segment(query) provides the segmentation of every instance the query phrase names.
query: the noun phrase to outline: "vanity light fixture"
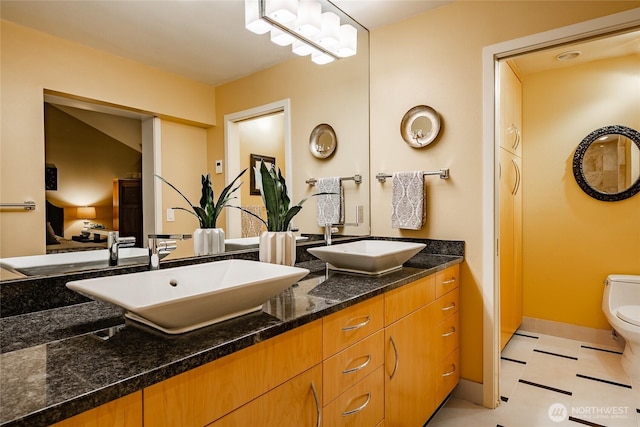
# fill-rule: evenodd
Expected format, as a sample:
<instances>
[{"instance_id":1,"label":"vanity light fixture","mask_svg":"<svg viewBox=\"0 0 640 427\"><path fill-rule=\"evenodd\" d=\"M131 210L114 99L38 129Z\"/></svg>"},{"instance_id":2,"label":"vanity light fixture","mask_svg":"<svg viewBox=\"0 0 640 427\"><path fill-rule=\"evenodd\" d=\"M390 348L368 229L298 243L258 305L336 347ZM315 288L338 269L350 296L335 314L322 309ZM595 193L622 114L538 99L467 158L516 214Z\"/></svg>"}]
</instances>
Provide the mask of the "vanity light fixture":
<instances>
[{"instance_id":1,"label":"vanity light fixture","mask_svg":"<svg viewBox=\"0 0 640 427\"><path fill-rule=\"evenodd\" d=\"M581 55L581 51L567 51L557 55L556 58L559 61L563 61L570 60L576 58Z\"/></svg>"},{"instance_id":2,"label":"vanity light fixture","mask_svg":"<svg viewBox=\"0 0 640 427\"><path fill-rule=\"evenodd\" d=\"M332 12L322 12L321 4L316 0L245 0L245 25L247 29L257 34L263 34L270 33L271 41L282 46L292 45L292 51L296 54L302 56L311 55L312 61L321 65L357 54L357 29L349 24L341 25L339 16Z\"/></svg>"}]
</instances>

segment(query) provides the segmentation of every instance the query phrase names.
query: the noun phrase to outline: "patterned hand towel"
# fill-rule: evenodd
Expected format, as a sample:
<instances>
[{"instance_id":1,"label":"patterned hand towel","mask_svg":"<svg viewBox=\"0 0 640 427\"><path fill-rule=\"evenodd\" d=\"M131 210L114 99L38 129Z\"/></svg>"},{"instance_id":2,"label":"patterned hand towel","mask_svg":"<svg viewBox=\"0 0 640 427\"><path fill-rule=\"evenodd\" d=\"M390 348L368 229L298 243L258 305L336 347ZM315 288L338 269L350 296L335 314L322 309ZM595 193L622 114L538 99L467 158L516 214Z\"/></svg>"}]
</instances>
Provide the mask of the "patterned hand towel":
<instances>
[{"instance_id":1,"label":"patterned hand towel","mask_svg":"<svg viewBox=\"0 0 640 427\"><path fill-rule=\"evenodd\" d=\"M316 196L317 202L317 215L318 225L323 227L327 224L337 224L342 223L342 216L343 190L341 181L339 177L331 177L327 178L319 178L316 185L318 192L329 192L337 194L325 195Z\"/></svg>"},{"instance_id":2,"label":"patterned hand towel","mask_svg":"<svg viewBox=\"0 0 640 427\"><path fill-rule=\"evenodd\" d=\"M423 175L422 171L415 171L411 172L401 172L392 174L392 214L391 219L393 228L416 230L421 229L426 221L426 198Z\"/></svg>"}]
</instances>

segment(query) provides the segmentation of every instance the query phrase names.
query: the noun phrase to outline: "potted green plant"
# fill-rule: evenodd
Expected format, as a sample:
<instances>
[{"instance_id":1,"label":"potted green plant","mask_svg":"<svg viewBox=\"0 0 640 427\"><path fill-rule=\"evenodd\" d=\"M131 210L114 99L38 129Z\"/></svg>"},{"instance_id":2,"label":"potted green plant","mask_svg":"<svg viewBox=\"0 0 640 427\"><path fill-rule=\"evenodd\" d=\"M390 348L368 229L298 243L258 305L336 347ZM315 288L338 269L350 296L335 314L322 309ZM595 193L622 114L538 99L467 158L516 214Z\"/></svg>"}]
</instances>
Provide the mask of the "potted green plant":
<instances>
[{"instance_id":1,"label":"potted green plant","mask_svg":"<svg viewBox=\"0 0 640 427\"><path fill-rule=\"evenodd\" d=\"M195 216L199 222L199 228L195 230L193 235L194 243L194 252L196 256L203 255L209 255L224 252L225 248L225 234L223 229L216 226L217 220L220 214L225 207L232 207L241 208L228 204L234 198L232 194L240 188L241 183L234 187L235 184L238 180L248 169L244 169L232 182L223 189L216 203L211 181L209 174L203 175L201 180L202 186L199 206L194 204L179 190L175 186L159 175L154 175L157 177L177 192L189 205L190 209L182 207L174 207L174 209L185 211Z\"/></svg>"},{"instance_id":2,"label":"potted green plant","mask_svg":"<svg viewBox=\"0 0 640 427\"><path fill-rule=\"evenodd\" d=\"M285 179L282 175L280 169L272 165L269 169L262 160L259 167L254 167L256 179L260 182L260 191L267 214L267 220L257 217L266 225L267 231L261 233L259 240L259 253L260 261L288 265L295 265L296 255L295 237L290 230L290 224L293 217L299 213L303 204L308 198L303 199L295 205L291 206ZM334 193L315 193L314 196Z\"/></svg>"}]
</instances>

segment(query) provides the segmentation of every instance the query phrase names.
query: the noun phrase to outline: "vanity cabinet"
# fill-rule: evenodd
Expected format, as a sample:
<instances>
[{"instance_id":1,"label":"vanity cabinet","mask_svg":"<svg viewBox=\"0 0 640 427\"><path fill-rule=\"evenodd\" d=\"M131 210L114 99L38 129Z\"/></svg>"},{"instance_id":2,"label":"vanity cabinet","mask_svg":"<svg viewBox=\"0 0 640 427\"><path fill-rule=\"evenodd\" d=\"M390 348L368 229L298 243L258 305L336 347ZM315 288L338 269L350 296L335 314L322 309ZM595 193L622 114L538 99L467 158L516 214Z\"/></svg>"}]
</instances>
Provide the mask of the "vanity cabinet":
<instances>
[{"instance_id":1,"label":"vanity cabinet","mask_svg":"<svg viewBox=\"0 0 640 427\"><path fill-rule=\"evenodd\" d=\"M143 425L142 416L142 391L138 391L85 412L52 425L54 427L140 427Z\"/></svg>"},{"instance_id":2,"label":"vanity cabinet","mask_svg":"<svg viewBox=\"0 0 640 427\"><path fill-rule=\"evenodd\" d=\"M459 381L459 267L456 265L436 274L389 292L385 296L385 426L420 426L424 424Z\"/></svg>"},{"instance_id":3,"label":"vanity cabinet","mask_svg":"<svg viewBox=\"0 0 640 427\"><path fill-rule=\"evenodd\" d=\"M181 374L144 389L144 421L146 426L205 426L241 407L240 412L244 411L244 405L283 384L322 362L322 321L318 320L310 323ZM308 378L302 376L301 384L291 383L279 392L285 393L296 387L306 390L304 402L305 407L309 400L311 384L303 382ZM311 371L309 379L317 377L315 386L321 389L321 375ZM263 401L254 405L265 405ZM241 417L240 413L231 418ZM273 397L264 397L268 401Z\"/></svg>"},{"instance_id":4,"label":"vanity cabinet","mask_svg":"<svg viewBox=\"0 0 640 427\"><path fill-rule=\"evenodd\" d=\"M500 281L500 344L502 350L521 323L523 314L522 289L522 135L521 131L522 113L522 94L521 83L517 75L507 62L502 61L500 65L500 116L499 123L500 130L499 139L500 143L499 154L500 158L499 213L500 220L499 235Z\"/></svg>"},{"instance_id":5,"label":"vanity cabinet","mask_svg":"<svg viewBox=\"0 0 640 427\"><path fill-rule=\"evenodd\" d=\"M323 356L324 420L323 425L330 426L376 427L384 418L384 375L383 371L384 321L384 296L380 295L371 299L330 315L323 319L323 329L324 345Z\"/></svg>"}]
</instances>

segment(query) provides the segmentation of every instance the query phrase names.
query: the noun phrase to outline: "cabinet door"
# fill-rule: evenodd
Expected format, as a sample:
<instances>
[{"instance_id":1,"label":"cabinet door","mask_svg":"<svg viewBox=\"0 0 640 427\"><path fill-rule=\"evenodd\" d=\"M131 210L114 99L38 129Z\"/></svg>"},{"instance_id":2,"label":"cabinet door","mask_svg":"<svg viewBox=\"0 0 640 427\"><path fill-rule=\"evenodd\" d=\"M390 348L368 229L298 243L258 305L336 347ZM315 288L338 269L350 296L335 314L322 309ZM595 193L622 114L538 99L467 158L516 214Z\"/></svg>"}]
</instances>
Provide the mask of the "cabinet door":
<instances>
[{"instance_id":1,"label":"cabinet door","mask_svg":"<svg viewBox=\"0 0 640 427\"><path fill-rule=\"evenodd\" d=\"M322 365L318 365L301 374L209 425L211 427L320 427L321 423L322 393Z\"/></svg>"},{"instance_id":2,"label":"cabinet door","mask_svg":"<svg viewBox=\"0 0 640 427\"><path fill-rule=\"evenodd\" d=\"M522 86L518 77L508 63L503 61L499 66L499 77L500 81L499 94L499 132L498 136L499 140L499 146L520 157L522 148Z\"/></svg>"},{"instance_id":3,"label":"cabinet door","mask_svg":"<svg viewBox=\"0 0 640 427\"><path fill-rule=\"evenodd\" d=\"M144 389L144 415L145 423L154 427L203 426L232 411L321 362L322 344L322 324L320 319L285 333L156 384Z\"/></svg>"},{"instance_id":4,"label":"cabinet door","mask_svg":"<svg viewBox=\"0 0 640 427\"><path fill-rule=\"evenodd\" d=\"M62 421L53 425L53 427L142 427L142 392L139 391L105 404L98 407Z\"/></svg>"},{"instance_id":5,"label":"cabinet door","mask_svg":"<svg viewBox=\"0 0 640 427\"><path fill-rule=\"evenodd\" d=\"M385 328L385 425L389 427L404 426L410 427L421 426L426 422L435 409L435 386L433 365L435 361L435 352L430 341L429 306L420 309Z\"/></svg>"}]
</instances>

